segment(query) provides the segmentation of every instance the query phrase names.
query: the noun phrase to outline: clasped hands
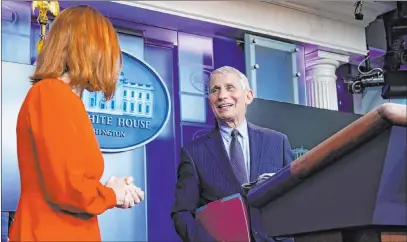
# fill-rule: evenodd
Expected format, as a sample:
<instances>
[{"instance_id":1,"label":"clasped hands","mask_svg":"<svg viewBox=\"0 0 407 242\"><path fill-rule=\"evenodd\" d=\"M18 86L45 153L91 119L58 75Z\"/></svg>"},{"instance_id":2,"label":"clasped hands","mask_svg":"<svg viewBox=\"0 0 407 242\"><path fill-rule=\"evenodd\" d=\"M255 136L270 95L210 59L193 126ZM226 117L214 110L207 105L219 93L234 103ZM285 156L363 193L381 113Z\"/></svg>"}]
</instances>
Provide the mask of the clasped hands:
<instances>
[{"instance_id":1,"label":"clasped hands","mask_svg":"<svg viewBox=\"0 0 407 242\"><path fill-rule=\"evenodd\" d=\"M113 177L109 178L107 182L105 184L106 187L109 187L113 189L116 195L117 204L116 207L125 209L126 208L130 208L144 200L144 192L138 187L133 184L133 179L130 175L129 177L117 178L113 176Z\"/></svg>"}]
</instances>

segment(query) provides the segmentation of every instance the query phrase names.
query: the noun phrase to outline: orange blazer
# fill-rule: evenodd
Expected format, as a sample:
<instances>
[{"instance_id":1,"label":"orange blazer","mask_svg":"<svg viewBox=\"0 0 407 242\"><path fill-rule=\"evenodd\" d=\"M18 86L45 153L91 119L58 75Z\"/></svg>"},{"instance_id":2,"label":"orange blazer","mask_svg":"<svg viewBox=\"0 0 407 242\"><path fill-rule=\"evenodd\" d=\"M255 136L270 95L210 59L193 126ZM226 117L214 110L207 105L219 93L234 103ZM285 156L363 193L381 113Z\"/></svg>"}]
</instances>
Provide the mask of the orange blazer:
<instances>
[{"instance_id":1,"label":"orange blazer","mask_svg":"<svg viewBox=\"0 0 407 242\"><path fill-rule=\"evenodd\" d=\"M97 216L116 205L116 197L114 191L110 188L106 187L99 181L104 171L104 161L91 123L80 97L74 93L69 85L57 79L47 79L36 83L29 91L23 103L18 116L17 125L17 148L21 185L21 194L14 220L10 230L10 241L100 241L101 239Z\"/></svg>"}]
</instances>

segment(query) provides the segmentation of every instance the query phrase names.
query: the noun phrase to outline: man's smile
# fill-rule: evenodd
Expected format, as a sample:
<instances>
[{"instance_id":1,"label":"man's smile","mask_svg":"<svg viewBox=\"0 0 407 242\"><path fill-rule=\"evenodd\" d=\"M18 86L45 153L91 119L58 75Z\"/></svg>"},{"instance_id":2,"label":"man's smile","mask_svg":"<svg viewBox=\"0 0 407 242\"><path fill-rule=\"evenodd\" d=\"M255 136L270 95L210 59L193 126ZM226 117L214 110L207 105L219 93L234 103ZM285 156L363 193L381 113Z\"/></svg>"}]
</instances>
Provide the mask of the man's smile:
<instances>
[{"instance_id":1,"label":"man's smile","mask_svg":"<svg viewBox=\"0 0 407 242\"><path fill-rule=\"evenodd\" d=\"M225 104L221 104L217 106L218 109L225 110L233 106L235 104L229 103L223 103Z\"/></svg>"}]
</instances>

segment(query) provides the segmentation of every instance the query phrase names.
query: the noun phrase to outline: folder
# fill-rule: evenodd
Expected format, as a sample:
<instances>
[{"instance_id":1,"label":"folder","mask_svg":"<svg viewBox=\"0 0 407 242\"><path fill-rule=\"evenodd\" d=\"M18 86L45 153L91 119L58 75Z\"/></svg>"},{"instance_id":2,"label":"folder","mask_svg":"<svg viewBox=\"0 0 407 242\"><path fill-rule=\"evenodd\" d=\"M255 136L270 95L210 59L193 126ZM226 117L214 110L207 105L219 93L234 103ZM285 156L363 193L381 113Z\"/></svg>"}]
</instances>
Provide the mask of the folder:
<instances>
[{"instance_id":1,"label":"folder","mask_svg":"<svg viewBox=\"0 0 407 242\"><path fill-rule=\"evenodd\" d=\"M250 230L247 209L246 205L240 194L235 194L225 198L209 203L206 205L197 209L195 215L196 220L198 220L202 227L217 241L250 242Z\"/></svg>"}]
</instances>

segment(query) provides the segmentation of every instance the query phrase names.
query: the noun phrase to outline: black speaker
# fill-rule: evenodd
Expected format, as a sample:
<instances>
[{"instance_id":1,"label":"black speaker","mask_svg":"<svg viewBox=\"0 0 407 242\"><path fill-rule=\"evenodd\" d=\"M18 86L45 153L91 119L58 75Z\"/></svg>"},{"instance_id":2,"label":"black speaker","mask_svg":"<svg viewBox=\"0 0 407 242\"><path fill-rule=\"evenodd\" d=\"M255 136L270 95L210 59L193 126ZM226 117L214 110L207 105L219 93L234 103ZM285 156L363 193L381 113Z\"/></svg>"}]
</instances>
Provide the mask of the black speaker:
<instances>
[{"instance_id":1,"label":"black speaker","mask_svg":"<svg viewBox=\"0 0 407 242\"><path fill-rule=\"evenodd\" d=\"M384 99L395 98L407 98L407 71L401 70L397 70L399 71L386 71L384 74L384 81L385 83L382 89L382 96Z\"/></svg>"}]
</instances>

